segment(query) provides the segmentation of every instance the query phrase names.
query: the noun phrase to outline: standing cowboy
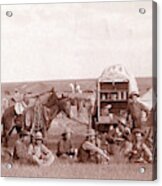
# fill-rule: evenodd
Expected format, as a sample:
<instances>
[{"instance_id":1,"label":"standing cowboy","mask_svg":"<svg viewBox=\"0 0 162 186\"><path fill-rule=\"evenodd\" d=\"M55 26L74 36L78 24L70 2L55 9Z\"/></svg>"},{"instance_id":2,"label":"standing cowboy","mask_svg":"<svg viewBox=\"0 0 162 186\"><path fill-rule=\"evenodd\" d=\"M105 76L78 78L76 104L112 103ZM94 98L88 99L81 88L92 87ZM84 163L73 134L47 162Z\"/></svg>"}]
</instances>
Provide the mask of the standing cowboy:
<instances>
[{"instance_id":1,"label":"standing cowboy","mask_svg":"<svg viewBox=\"0 0 162 186\"><path fill-rule=\"evenodd\" d=\"M15 115L16 115L14 119L14 121L21 131L21 129L23 125L23 121L24 123L23 119L23 115L24 111L27 107L26 103L24 101L24 94L22 93L17 89L15 89L13 97L14 105Z\"/></svg>"},{"instance_id":2,"label":"standing cowboy","mask_svg":"<svg viewBox=\"0 0 162 186\"><path fill-rule=\"evenodd\" d=\"M11 101L11 97L10 92L6 90L4 93L5 94L3 100L2 98L1 110L3 116L4 111L12 105Z\"/></svg>"},{"instance_id":3,"label":"standing cowboy","mask_svg":"<svg viewBox=\"0 0 162 186\"><path fill-rule=\"evenodd\" d=\"M36 132L41 131L43 134L44 136L45 132L45 115L44 108L39 97L39 95L36 99L36 101L34 107L34 116L33 123L31 131L34 133L38 133Z\"/></svg>"},{"instance_id":4,"label":"standing cowboy","mask_svg":"<svg viewBox=\"0 0 162 186\"><path fill-rule=\"evenodd\" d=\"M27 106L25 102L24 101L24 94L22 93L17 89L15 89L14 93L13 98L15 102L15 108L14 106L15 110L15 111L17 115L21 115Z\"/></svg>"},{"instance_id":5,"label":"standing cowboy","mask_svg":"<svg viewBox=\"0 0 162 186\"><path fill-rule=\"evenodd\" d=\"M149 115L149 111L143 104L138 101L139 94L136 92L132 92L130 95L130 100L128 104L128 118L130 114L132 121L133 125L132 128L141 128L141 124L142 124L141 120L142 116L142 111L146 112L147 116Z\"/></svg>"}]
</instances>

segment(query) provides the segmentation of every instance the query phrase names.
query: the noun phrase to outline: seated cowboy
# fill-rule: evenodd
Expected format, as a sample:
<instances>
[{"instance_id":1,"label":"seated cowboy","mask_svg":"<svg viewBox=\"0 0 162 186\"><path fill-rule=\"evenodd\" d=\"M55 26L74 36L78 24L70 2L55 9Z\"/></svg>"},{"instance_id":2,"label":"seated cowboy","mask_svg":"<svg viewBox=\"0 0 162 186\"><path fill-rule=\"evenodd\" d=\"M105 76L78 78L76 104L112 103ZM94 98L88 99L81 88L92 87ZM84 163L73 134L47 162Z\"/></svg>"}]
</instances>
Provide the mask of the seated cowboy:
<instances>
[{"instance_id":1,"label":"seated cowboy","mask_svg":"<svg viewBox=\"0 0 162 186\"><path fill-rule=\"evenodd\" d=\"M100 158L102 157L108 161L109 161L109 158L107 154L100 148L100 144L101 144L99 139L96 136L96 134L94 130L93 129L89 129L89 131L85 140L81 145L79 149L78 150L78 161L81 162L87 162L93 160L95 157L95 161L96 163L100 162Z\"/></svg>"},{"instance_id":2,"label":"seated cowboy","mask_svg":"<svg viewBox=\"0 0 162 186\"><path fill-rule=\"evenodd\" d=\"M37 132L35 135L35 142L29 146L28 153L32 158L32 162L37 165L40 166L49 166L53 163L55 158L53 154L43 143L43 137L41 132Z\"/></svg>"},{"instance_id":3,"label":"seated cowboy","mask_svg":"<svg viewBox=\"0 0 162 186\"><path fill-rule=\"evenodd\" d=\"M105 133L105 141L106 147L105 148L107 152L111 155L115 154L114 153L114 149L113 149L115 141L116 130L114 125L110 125L107 133Z\"/></svg>"},{"instance_id":4,"label":"seated cowboy","mask_svg":"<svg viewBox=\"0 0 162 186\"><path fill-rule=\"evenodd\" d=\"M125 134L125 133L129 133L130 134L131 133L131 129L129 128L127 123L126 118L122 117L118 117L118 126L116 128L116 133L115 138L123 138Z\"/></svg>"},{"instance_id":5,"label":"seated cowboy","mask_svg":"<svg viewBox=\"0 0 162 186\"><path fill-rule=\"evenodd\" d=\"M133 148L132 135L131 131L129 127L125 127L123 133L124 142L122 146L123 153L125 157L125 159L126 157L128 162L129 162L131 158Z\"/></svg>"},{"instance_id":6,"label":"seated cowboy","mask_svg":"<svg viewBox=\"0 0 162 186\"><path fill-rule=\"evenodd\" d=\"M64 132L62 134L62 139L58 142L57 147L57 156L60 157L66 157L64 158L73 157L75 155L73 146L71 138L72 132L70 128L66 128Z\"/></svg>"},{"instance_id":7,"label":"seated cowboy","mask_svg":"<svg viewBox=\"0 0 162 186\"><path fill-rule=\"evenodd\" d=\"M16 141L14 148L13 155L13 159L14 161L18 161L20 163L29 163L31 159L30 155L28 154L28 150L31 139L31 137L27 131L22 131L19 136L21 137Z\"/></svg>"},{"instance_id":8,"label":"seated cowboy","mask_svg":"<svg viewBox=\"0 0 162 186\"><path fill-rule=\"evenodd\" d=\"M152 152L148 146L146 145L145 140L144 133L141 129L137 128L133 130L133 132L135 139L133 146L132 157L135 160L133 161L140 162L151 162L153 161L153 157Z\"/></svg>"},{"instance_id":9,"label":"seated cowboy","mask_svg":"<svg viewBox=\"0 0 162 186\"><path fill-rule=\"evenodd\" d=\"M102 110L102 116L107 116L107 119L109 123L111 123L113 119L113 115L110 111L110 109L113 107L111 106L113 105L109 104L105 106L104 106Z\"/></svg>"},{"instance_id":10,"label":"seated cowboy","mask_svg":"<svg viewBox=\"0 0 162 186\"><path fill-rule=\"evenodd\" d=\"M118 125L121 132L124 132L126 126L127 128L128 124L126 123L128 123L124 117L118 117Z\"/></svg>"}]
</instances>

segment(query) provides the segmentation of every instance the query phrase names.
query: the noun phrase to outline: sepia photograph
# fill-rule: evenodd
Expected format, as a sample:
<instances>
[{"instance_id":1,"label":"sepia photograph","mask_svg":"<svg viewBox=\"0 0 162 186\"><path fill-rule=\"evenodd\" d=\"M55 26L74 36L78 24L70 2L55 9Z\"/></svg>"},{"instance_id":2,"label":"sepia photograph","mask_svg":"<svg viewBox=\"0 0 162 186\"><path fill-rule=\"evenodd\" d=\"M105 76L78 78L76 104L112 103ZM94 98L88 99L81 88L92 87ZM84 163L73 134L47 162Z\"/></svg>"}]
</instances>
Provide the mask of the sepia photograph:
<instances>
[{"instance_id":1,"label":"sepia photograph","mask_svg":"<svg viewBox=\"0 0 162 186\"><path fill-rule=\"evenodd\" d=\"M26 177L72 179L101 179L134 180L156 180L156 112L157 108L156 99L156 76L154 68L155 63L153 49L153 21L156 15L156 8L154 2L150 1L112 2L72 3L1 5L1 176L6 177Z\"/></svg>"}]
</instances>

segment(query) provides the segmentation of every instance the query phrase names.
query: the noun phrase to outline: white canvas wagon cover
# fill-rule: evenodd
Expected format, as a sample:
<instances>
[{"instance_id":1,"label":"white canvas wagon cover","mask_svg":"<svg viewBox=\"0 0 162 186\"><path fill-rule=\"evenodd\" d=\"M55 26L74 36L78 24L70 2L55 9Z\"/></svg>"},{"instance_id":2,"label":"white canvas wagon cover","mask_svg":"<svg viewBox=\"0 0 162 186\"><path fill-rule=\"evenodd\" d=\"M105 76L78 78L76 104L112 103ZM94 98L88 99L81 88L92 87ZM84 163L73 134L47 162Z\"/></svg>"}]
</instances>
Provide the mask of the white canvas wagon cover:
<instances>
[{"instance_id":1,"label":"white canvas wagon cover","mask_svg":"<svg viewBox=\"0 0 162 186\"><path fill-rule=\"evenodd\" d=\"M140 93L139 92L136 79L135 78L132 74L127 71L127 70L123 65L119 64L118 65L114 65L109 67L105 69L104 70L98 80L101 82L104 81L115 81L113 82L122 81L128 81L129 83L129 93L134 92Z\"/></svg>"}]
</instances>

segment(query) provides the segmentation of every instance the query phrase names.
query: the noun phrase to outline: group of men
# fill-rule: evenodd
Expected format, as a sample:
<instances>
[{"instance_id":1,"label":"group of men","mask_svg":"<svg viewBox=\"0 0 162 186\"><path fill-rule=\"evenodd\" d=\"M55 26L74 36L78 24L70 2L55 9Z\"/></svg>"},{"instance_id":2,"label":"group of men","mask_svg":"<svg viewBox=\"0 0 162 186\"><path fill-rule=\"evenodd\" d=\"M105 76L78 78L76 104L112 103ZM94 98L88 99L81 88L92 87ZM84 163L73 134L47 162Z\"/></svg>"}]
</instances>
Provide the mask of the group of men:
<instances>
[{"instance_id":1,"label":"group of men","mask_svg":"<svg viewBox=\"0 0 162 186\"><path fill-rule=\"evenodd\" d=\"M13 152L13 161L25 164L34 164L40 166L48 166L52 164L55 158L54 154L44 145L43 141L43 137L41 132L37 132L34 137L26 131L22 131L18 140L16 141Z\"/></svg>"},{"instance_id":2,"label":"group of men","mask_svg":"<svg viewBox=\"0 0 162 186\"><path fill-rule=\"evenodd\" d=\"M115 148L118 147L120 156L123 156L127 161L140 162L152 162L153 160L153 155L154 151L153 146L153 125L148 126L147 121L148 117L150 119L149 123L153 123L153 118L150 118L150 114L151 114L148 108L141 103L138 99L139 95L137 92L132 92L129 97L128 107L126 111L126 115L125 115L118 117L112 117L112 115L109 111L110 107L111 108L108 104L107 111L107 116L111 117L110 118L110 121L114 119L118 120L118 125L110 125L108 131L108 132L103 133L101 136L102 140L107 145L103 145L107 152L110 154L114 155L115 153ZM142 120L142 116L144 112L146 117L146 119L144 123Z\"/></svg>"},{"instance_id":3,"label":"group of men","mask_svg":"<svg viewBox=\"0 0 162 186\"><path fill-rule=\"evenodd\" d=\"M128 106L127 115L129 117L131 117L132 125L128 124L129 118L118 117L118 126L110 125L107 132L100 133L92 129L88 129L87 133L83 141L77 148L73 146L72 137L72 132L69 128L64 131L61 135L61 139L57 142L57 148L55 152L53 152L45 145L42 133L38 131L33 134L31 134L26 131L21 131L19 138L16 142L14 147L13 156L13 160L23 163L30 163L35 164L39 166L47 166L51 165L54 161L56 157L66 159L72 159L78 162L94 162L98 163L103 162L110 162L112 156L119 155L122 151L122 156L129 161L140 162L152 162L153 160L152 137L150 133L145 133L142 127L141 120L143 110L149 116L149 110L137 100L139 94L132 92ZM14 99L15 103L15 111L18 115L22 113L25 109L26 105L24 101L24 96L17 91L15 91ZM117 147L120 151L116 152Z\"/></svg>"},{"instance_id":4,"label":"group of men","mask_svg":"<svg viewBox=\"0 0 162 186\"><path fill-rule=\"evenodd\" d=\"M104 162L108 163L112 161L111 159L119 159L120 163L124 161L128 162L143 163L151 163L153 160L153 141L152 136L149 132L144 130L140 128L131 128L127 126L127 121L123 118L119 118L119 122L117 126L110 125L108 131L100 133L93 129L89 129L84 139L76 150L74 146L72 140L72 133L69 129L62 134L62 138L57 145L57 156L65 158L72 158L77 157L77 162L91 162L100 163Z\"/></svg>"},{"instance_id":5,"label":"group of men","mask_svg":"<svg viewBox=\"0 0 162 186\"><path fill-rule=\"evenodd\" d=\"M40 166L49 166L53 163L56 158L56 157L62 160L73 160L79 162L86 162L90 161L99 162L99 157L105 159L108 163L110 159L107 153L102 150L100 146L100 142L98 141L97 140L95 131L93 129L89 129L85 137L85 140L81 143L79 148L75 148L72 141L72 132L70 128L66 128L64 132L61 134L61 138L58 142L57 144L57 148L55 152L52 152L44 143L43 137L41 132L37 132L34 137L26 131L22 131L19 138L16 142L14 147L13 156L13 161L25 164L34 164Z\"/></svg>"},{"instance_id":6,"label":"group of men","mask_svg":"<svg viewBox=\"0 0 162 186\"><path fill-rule=\"evenodd\" d=\"M77 162L88 163L92 162L97 163L111 163L112 159L117 157L120 163L124 161L128 162L145 163L151 163L153 160L153 154L152 149L150 145L149 137L146 138L145 134L140 128L136 128L131 131L131 129L125 125L125 121L121 119L119 122L119 126L115 127L110 125L108 132L102 133L97 132L93 129L88 129L87 133L84 139L78 146L74 145L73 141L75 137L70 128L66 128L64 132L62 133L60 138L57 143L57 148L53 148L53 153L44 143L43 137L41 132L36 132L35 136L31 136L25 131L20 134L20 137L15 144L13 156L14 161L25 163L31 163L40 166L49 166L53 163L56 158L58 159Z\"/></svg>"}]
</instances>

